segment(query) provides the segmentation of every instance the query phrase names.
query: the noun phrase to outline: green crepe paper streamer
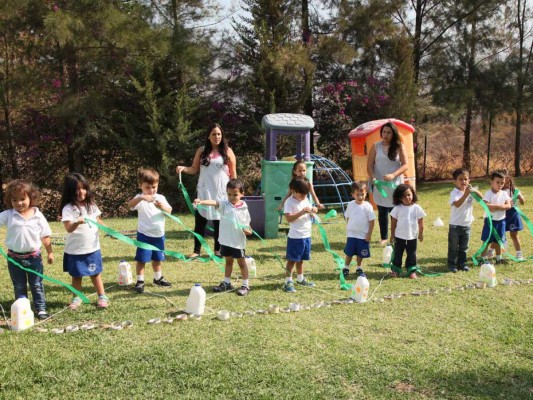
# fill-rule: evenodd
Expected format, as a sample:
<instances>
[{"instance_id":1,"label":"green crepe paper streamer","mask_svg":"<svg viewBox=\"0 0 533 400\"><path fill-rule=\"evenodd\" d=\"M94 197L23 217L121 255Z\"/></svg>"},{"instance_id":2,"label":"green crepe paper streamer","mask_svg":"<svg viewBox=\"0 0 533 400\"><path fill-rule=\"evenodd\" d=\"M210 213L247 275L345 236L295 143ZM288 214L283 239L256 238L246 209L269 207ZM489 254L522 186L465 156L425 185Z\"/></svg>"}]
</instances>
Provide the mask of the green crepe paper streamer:
<instances>
[{"instance_id":1,"label":"green crepe paper streamer","mask_svg":"<svg viewBox=\"0 0 533 400\"><path fill-rule=\"evenodd\" d=\"M342 270L344 266L344 260L336 253L332 250L325 230L321 223L315 220L315 224L318 228L325 248L332 256L337 265L336 269L339 271L339 282L341 290L349 290L354 286L347 283L343 275Z\"/></svg>"},{"instance_id":2,"label":"green crepe paper streamer","mask_svg":"<svg viewBox=\"0 0 533 400\"><path fill-rule=\"evenodd\" d=\"M267 242L255 231L252 228L252 234L256 236L261 242L261 243L265 248L279 263L281 267L285 272L287 270L286 269L283 265L283 263L280 257L272 252L267 246ZM232 219L231 221L237 228L244 229L251 229L251 227L249 226L239 224L238 222ZM210 206L208 206L198 205L197 208L206 208ZM221 218L224 218L230 220L230 218L221 215Z\"/></svg>"},{"instance_id":3,"label":"green crepe paper streamer","mask_svg":"<svg viewBox=\"0 0 533 400\"><path fill-rule=\"evenodd\" d=\"M208 254L210 259L214 260L218 264L222 264L223 260L219 257L214 254L210 247L202 236L191 230L187 228L187 226L177 217L167 212L162 211L164 215L184 227L186 231L192 233L199 241ZM200 260L204 262L210 260L203 258L199 257L195 260ZM222 267L222 271L224 272L224 267Z\"/></svg>"},{"instance_id":4,"label":"green crepe paper streamer","mask_svg":"<svg viewBox=\"0 0 533 400\"><path fill-rule=\"evenodd\" d=\"M35 271L31 269L26 268L21 265L16 261L7 255L4 250L0 246L0 252L7 260L23 270L29 273L35 274L44 279L57 284L63 286L73 293L77 296L80 297L85 304L89 304L90 300L82 293L70 285L67 284L55 279L48 276Z\"/></svg>"},{"instance_id":5,"label":"green crepe paper streamer","mask_svg":"<svg viewBox=\"0 0 533 400\"><path fill-rule=\"evenodd\" d=\"M127 244L147 250L156 251L160 251L167 255L183 261L188 262L193 261L188 258L182 253L171 251L166 250L162 250L154 246L128 237L106 226L100 224L92 220L86 218L85 221L90 225L94 225L107 234ZM203 258L199 257L195 259L202 262L209 262L210 258ZM224 266L220 269L224 272ZM220 267L219 262L216 264ZM216 255L215 257L220 260Z\"/></svg>"},{"instance_id":6,"label":"green crepe paper streamer","mask_svg":"<svg viewBox=\"0 0 533 400\"><path fill-rule=\"evenodd\" d=\"M333 209L328 212L328 213L324 215L323 219L326 220L332 218L337 217L337 211L334 209Z\"/></svg>"},{"instance_id":7,"label":"green crepe paper streamer","mask_svg":"<svg viewBox=\"0 0 533 400\"><path fill-rule=\"evenodd\" d=\"M398 186L395 183L391 182L384 181L376 179L374 179L373 182L376 187L382 196L382 197L386 198L388 197L388 193L384 190L384 187L388 187L394 189Z\"/></svg>"},{"instance_id":8,"label":"green crepe paper streamer","mask_svg":"<svg viewBox=\"0 0 533 400\"><path fill-rule=\"evenodd\" d=\"M393 249L393 251L391 254L391 262L388 264L383 264L381 265L385 268L390 268L391 270L392 271L397 273L399 278L400 277L405 277L409 276L412 272L418 272L420 275L430 277L437 277L442 275L442 273L423 273L419 266L412 266L408 268L406 273L402 274L402 272L401 268L397 267L392 264L392 260L394 259L394 245L392 245Z\"/></svg>"},{"instance_id":9,"label":"green crepe paper streamer","mask_svg":"<svg viewBox=\"0 0 533 400\"><path fill-rule=\"evenodd\" d=\"M479 264L476 258L480 256L483 251L487 246L491 237L494 236L503 251L505 251L503 242L499 235L496 231L494 227L492 222L492 218L490 210L485 202L475 193L469 194L476 200L485 211L486 217L489 221L490 231L492 235L490 233L488 237L478 250L472 257L473 262L477 267ZM518 261L516 258L507 252L506 253L507 257L516 262Z\"/></svg>"},{"instance_id":10,"label":"green crepe paper streamer","mask_svg":"<svg viewBox=\"0 0 533 400\"><path fill-rule=\"evenodd\" d=\"M185 187L182 183L181 180L178 185L178 186L181 190L185 199L185 201L190 212L194 217L195 212L194 208L190 199L190 197Z\"/></svg>"}]
</instances>

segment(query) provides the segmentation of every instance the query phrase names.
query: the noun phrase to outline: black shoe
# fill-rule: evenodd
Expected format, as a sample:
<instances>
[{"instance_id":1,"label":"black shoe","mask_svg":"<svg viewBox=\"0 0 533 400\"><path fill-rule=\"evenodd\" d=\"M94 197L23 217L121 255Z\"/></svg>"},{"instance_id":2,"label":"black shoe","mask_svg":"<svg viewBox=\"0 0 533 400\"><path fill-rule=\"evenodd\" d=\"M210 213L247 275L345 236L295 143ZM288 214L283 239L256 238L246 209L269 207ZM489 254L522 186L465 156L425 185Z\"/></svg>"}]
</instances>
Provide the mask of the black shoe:
<instances>
[{"instance_id":1,"label":"black shoe","mask_svg":"<svg viewBox=\"0 0 533 400\"><path fill-rule=\"evenodd\" d=\"M220 292L224 292L229 291L234 289L231 283L227 283L223 281L219 284L219 285L213 288L213 291L218 293Z\"/></svg>"},{"instance_id":2,"label":"black shoe","mask_svg":"<svg viewBox=\"0 0 533 400\"><path fill-rule=\"evenodd\" d=\"M470 268L468 266L464 265L462 267L461 265L458 269L462 271L466 272L470 271Z\"/></svg>"},{"instance_id":3,"label":"black shoe","mask_svg":"<svg viewBox=\"0 0 533 400\"><path fill-rule=\"evenodd\" d=\"M166 287L171 287L172 285L171 283L166 280L162 275L161 278L157 280L155 279L153 280L153 284L157 286Z\"/></svg>"},{"instance_id":4,"label":"black shoe","mask_svg":"<svg viewBox=\"0 0 533 400\"><path fill-rule=\"evenodd\" d=\"M250 288L246 286L243 285L238 291L237 289L237 295L242 296L246 296L250 292Z\"/></svg>"},{"instance_id":5,"label":"black shoe","mask_svg":"<svg viewBox=\"0 0 533 400\"><path fill-rule=\"evenodd\" d=\"M453 273L457 273L458 271L458 267L457 269L454 265L453 267L449 267L449 271Z\"/></svg>"},{"instance_id":6,"label":"black shoe","mask_svg":"<svg viewBox=\"0 0 533 400\"><path fill-rule=\"evenodd\" d=\"M363 269L359 267L359 268L356 269L356 276L357 278L362 275L364 275L364 273Z\"/></svg>"},{"instance_id":7,"label":"black shoe","mask_svg":"<svg viewBox=\"0 0 533 400\"><path fill-rule=\"evenodd\" d=\"M37 317L40 320L44 320L49 318L49 314L44 310L42 310L38 312Z\"/></svg>"},{"instance_id":8,"label":"black shoe","mask_svg":"<svg viewBox=\"0 0 533 400\"><path fill-rule=\"evenodd\" d=\"M507 264L507 261L503 259L498 259L500 260L496 260L495 264L498 265Z\"/></svg>"},{"instance_id":9,"label":"black shoe","mask_svg":"<svg viewBox=\"0 0 533 400\"><path fill-rule=\"evenodd\" d=\"M349 274L349 269L347 268L343 268L342 271L343 276L346 280L348 278Z\"/></svg>"},{"instance_id":10,"label":"black shoe","mask_svg":"<svg viewBox=\"0 0 533 400\"><path fill-rule=\"evenodd\" d=\"M137 293L142 294L144 292L145 282L143 281L137 281L133 290Z\"/></svg>"}]
</instances>

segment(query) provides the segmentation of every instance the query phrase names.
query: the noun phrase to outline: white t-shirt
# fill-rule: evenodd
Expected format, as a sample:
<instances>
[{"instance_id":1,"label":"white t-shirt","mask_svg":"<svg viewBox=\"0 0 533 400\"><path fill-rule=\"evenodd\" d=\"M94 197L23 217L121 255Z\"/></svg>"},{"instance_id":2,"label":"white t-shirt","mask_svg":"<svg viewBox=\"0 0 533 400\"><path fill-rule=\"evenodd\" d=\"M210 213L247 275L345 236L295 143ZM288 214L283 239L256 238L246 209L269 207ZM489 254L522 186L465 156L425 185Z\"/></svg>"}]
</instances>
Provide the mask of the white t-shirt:
<instances>
[{"instance_id":1,"label":"white t-shirt","mask_svg":"<svg viewBox=\"0 0 533 400\"><path fill-rule=\"evenodd\" d=\"M376 218L371 204L365 201L361 204L357 204L354 200L349 203L344 215L348 220L346 229L347 233L347 237L362 239L364 240L369 230L369 222L375 220Z\"/></svg>"},{"instance_id":2,"label":"white t-shirt","mask_svg":"<svg viewBox=\"0 0 533 400\"><path fill-rule=\"evenodd\" d=\"M249 227L250 225L251 219L246 202L242 201L239 205L235 206L231 202L227 201L219 201L219 206L217 209L221 215L220 226L219 243L222 245L238 249L245 249L246 243L246 236L243 231L243 226Z\"/></svg>"},{"instance_id":3,"label":"white t-shirt","mask_svg":"<svg viewBox=\"0 0 533 400\"><path fill-rule=\"evenodd\" d=\"M98 228L94 225L89 226L88 222L79 225L73 232L67 234L64 250L64 252L73 255L90 254L100 249ZM69 221L76 221L80 216L94 221L101 215L101 212L95 204L92 204L88 211L84 205L81 208L71 203L66 205L65 205L62 211L62 222Z\"/></svg>"},{"instance_id":4,"label":"white t-shirt","mask_svg":"<svg viewBox=\"0 0 533 400\"><path fill-rule=\"evenodd\" d=\"M137 209L138 213L138 226L137 231L149 237L159 238L165 235L165 216L160 208L155 206L155 201L160 201L165 208L170 206L165 197L165 196L156 193L153 197L154 202L150 202L143 200L138 203L135 207L131 208L132 211ZM134 198L135 199L143 195L138 193Z\"/></svg>"},{"instance_id":5,"label":"white t-shirt","mask_svg":"<svg viewBox=\"0 0 533 400\"><path fill-rule=\"evenodd\" d=\"M16 209L8 209L0 214L0 226L7 225L7 232L5 241L7 248L19 253L26 253L35 251L41 247L41 238L46 237L51 235L51 229L43 214L34 206L34 214L26 220Z\"/></svg>"},{"instance_id":6,"label":"white t-shirt","mask_svg":"<svg viewBox=\"0 0 533 400\"><path fill-rule=\"evenodd\" d=\"M489 204L498 205L503 205L506 201L511 199L506 191L501 190L495 194L492 190L488 190L483 197L483 200L486 200ZM506 210L500 210L496 211L491 211L492 221L499 221L505 219L506 215ZM486 218L486 213L485 216Z\"/></svg>"},{"instance_id":7,"label":"white t-shirt","mask_svg":"<svg viewBox=\"0 0 533 400\"><path fill-rule=\"evenodd\" d=\"M427 215L417 203L410 206L406 206L401 204L394 207L390 215L397 220L395 233L395 237L405 240L412 240L418 238L418 220L423 218Z\"/></svg>"},{"instance_id":8,"label":"white t-shirt","mask_svg":"<svg viewBox=\"0 0 533 400\"><path fill-rule=\"evenodd\" d=\"M290 223L288 237L294 239L298 239L307 238L311 237L312 222L312 218L310 214L307 213ZM286 201L284 205L284 214L288 214L292 215L296 214L302 210L307 207L311 207L311 203L309 201L307 197L303 200L299 200L292 196L290 196Z\"/></svg>"},{"instance_id":9,"label":"white t-shirt","mask_svg":"<svg viewBox=\"0 0 533 400\"><path fill-rule=\"evenodd\" d=\"M461 198L465 193L457 188L455 188L451 193L449 203L451 207L451 211L449 224L454 225L466 227L471 225L474 220L473 211L473 205L474 199L469 195L461 205L460 207L453 206L453 203Z\"/></svg>"}]
</instances>

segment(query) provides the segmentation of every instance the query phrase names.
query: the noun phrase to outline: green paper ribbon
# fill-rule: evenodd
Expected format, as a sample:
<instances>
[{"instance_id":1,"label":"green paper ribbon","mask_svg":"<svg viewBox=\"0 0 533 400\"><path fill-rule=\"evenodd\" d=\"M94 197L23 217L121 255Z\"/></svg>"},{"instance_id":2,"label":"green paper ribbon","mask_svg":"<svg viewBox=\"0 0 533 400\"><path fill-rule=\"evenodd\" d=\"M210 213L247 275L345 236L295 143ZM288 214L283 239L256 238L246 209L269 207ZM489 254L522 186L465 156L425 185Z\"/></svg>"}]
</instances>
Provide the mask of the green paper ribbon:
<instances>
[{"instance_id":1,"label":"green paper ribbon","mask_svg":"<svg viewBox=\"0 0 533 400\"><path fill-rule=\"evenodd\" d=\"M397 187L397 184L391 182L374 179L373 182L379 192L383 198L387 198L388 197L388 193L386 192L384 188L387 187L394 189Z\"/></svg>"},{"instance_id":2,"label":"green paper ribbon","mask_svg":"<svg viewBox=\"0 0 533 400\"><path fill-rule=\"evenodd\" d=\"M491 212L486 203L475 193L469 194L473 197L476 202L478 202L485 212L486 216L485 218L488 219L489 223L490 233L487 238L478 250L472 257L474 265L479 266L477 259L488 245L491 237L494 237L502 250L505 251L504 243L496 230L493 225L492 217ZM516 258L507 252L506 253L507 257L516 262L518 261Z\"/></svg>"},{"instance_id":3,"label":"green paper ribbon","mask_svg":"<svg viewBox=\"0 0 533 400\"><path fill-rule=\"evenodd\" d=\"M194 217L195 211L191 201L190 197L185 187L181 181L181 178L178 186L181 190L183 194L185 201L190 212Z\"/></svg>"},{"instance_id":4,"label":"green paper ribbon","mask_svg":"<svg viewBox=\"0 0 533 400\"><path fill-rule=\"evenodd\" d=\"M90 225L96 226L100 230L104 232L108 235L113 237L127 244L147 250L154 251L159 251L164 253L164 254L185 262L189 262L193 260L188 258L182 253L177 252L173 251L165 250L160 249L153 245L136 240L126 236L115 230L106 226L100 224L94 220L90 220L86 218L85 221ZM203 258L199 257L194 259L203 262L209 262L211 258L216 262L219 267L224 273L224 267L219 264L223 261L212 253L210 253L214 255L210 258ZM171 215L170 214L163 212L167 215ZM208 247L206 243L204 244Z\"/></svg>"},{"instance_id":5,"label":"green paper ribbon","mask_svg":"<svg viewBox=\"0 0 533 400\"><path fill-rule=\"evenodd\" d=\"M57 284L63 286L77 296L80 297L85 304L89 304L90 302L88 298L82 293L70 285L40 273L31 269L25 268L12 258L7 255L4 250L0 246L0 252L6 259L8 261L20 268L26 272L34 274L44 279Z\"/></svg>"}]
</instances>

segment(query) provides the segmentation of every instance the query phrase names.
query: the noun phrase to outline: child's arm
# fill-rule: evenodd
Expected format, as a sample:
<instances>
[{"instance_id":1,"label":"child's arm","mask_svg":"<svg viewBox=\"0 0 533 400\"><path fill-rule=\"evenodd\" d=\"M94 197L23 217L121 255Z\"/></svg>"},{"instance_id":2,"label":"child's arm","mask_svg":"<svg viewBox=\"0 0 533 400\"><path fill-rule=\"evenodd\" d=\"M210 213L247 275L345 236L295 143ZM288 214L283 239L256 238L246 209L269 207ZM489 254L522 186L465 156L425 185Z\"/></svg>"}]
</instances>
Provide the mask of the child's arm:
<instances>
[{"instance_id":1,"label":"child's arm","mask_svg":"<svg viewBox=\"0 0 533 400\"><path fill-rule=\"evenodd\" d=\"M306 214L315 213L318 211L316 207L306 207L297 213L293 214L285 213L286 220L290 223L293 222L302 216Z\"/></svg>"},{"instance_id":2,"label":"child's arm","mask_svg":"<svg viewBox=\"0 0 533 400\"><path fill-rule=\"evenodd\" d=\"M76 220L72 221L64 221L64 226L67 232L70 233L71 233L76 230L78 226L85 223L85 222L84 218L80 216Z\"/></svg>"},{"instance_id":3,"label":"child's arm","mask_svg":"<svg viewBox=\"0 0 533 400\"><path fill-rule=\"evenodd\" d=\"M291 190L290 189L282 200L281 200L280 204L277 209L279 211L283 210L285 202L289 198L291 194Z\"/></svg>"},{"instance_id":4,"label":"child's arm","mask_svg":"<svg viewBox=\"0 0 533 400\"><path fill-rule=\"evenodd\" d=\"M457 208L461 207L462 205L466 200L472 192L473 192L479 195L482 197L481 193L472 189L471 186L467 186L464 192L463 196L462 196L451 204Z\"/></svg>"},{"instance_id":5,"label":"child's arm","mask_svg":"<svg viewBox=\"0 0 533 400\"><path fill-rule=\"evenodd\" d=\"M179 173L184 172L190 175L196 175L198 172L200 168L200 157L203 150L203 145L202 147L198 148L196 152L191 166L190 167L182 166L180 165L176 167L176 173L181 174Z\"/></svg>"},{"instance_id":6,"label":"child's arm","mask_svg":"<svg viewBox=\"0 0 533 400\"><path fill-rule=\"evenodd\" d=\"M50 236L44 236L46 237L42 237L41 240L47 252L47 260L49 264L52 264L54 261L54 256L52 247L51 243L51 239Z\"/></svg>"},{"instance_id":7,"label":"child's arm","mask_svg":"<svg viewBox=\"0 0 533 400\"><path fill-rule=\"evenodd\" d=\"M487 207L488 207L490 211L494 211L507 210L511 208L512 208L511 201L512 200L506 200L504 204L495 204L487 203Z\"/></svg>"},{"instance_id":8,"label":"child's arm","mask_svg":"<svg viewBox=\"0 0 533 400\"><path fill-rule=\"evenodd\" d=\"M395 232L397 224L397 219L393 217L391 217L391 234L390 241L392 245L394 242L395 236Z\"/></svg>"},{"instance_id":9,"label":"child's arm","mask_svg":"<svg viewBox=\"0 0 533 400\"><path fill-rule=\"evenodd\" d=\"M193 203L193 205L197 206L198 205L210 206L219 207L219 202L215 200L205 200L195 199Z\"/></svg>"},{"instance_id":10,"label":"child's arm","mask_svg":"<svg viewBox=\"0 0 533 400\"><path fill-rule=\"evenodd\" d=\"M129 208L132 209L143 200L148 202L152 202L153 201L153 197L148 195L141 194L140 196L136 196L127 202Z\"/></svg>"},{"instance_id":11,"label":"child's arm","mask_svg":"<svg viewBox=\"0 0 533 400\"><path fill-rule=\"evenodd\" d=\"M375 223L375 220L371 220L370 222L369 220L369 229L365 238L365 241L370 242Z\"/></svg>"},{"instance_id":12,"label":"child's arm","mask_svg":"<svg viewBox=\"0 0 533 400\"><path fill-rule=\"evenodd\" d=\"M419 218L421 219L418 219L418 224L419 232L418 237L420 242L423 242L423 237L424 225L423 218Z\"/></svg>"},{"instance_id":13,"label":"child's arm","mask_svg":"<svg viewBox=\"0 0 533 400\"><path fill-rule=\"evenodd\" d=\"M523 195L521 194L523 193L519 193L518 197L518 201L520 205L524 205L525 203L525 199Z\"/></svg>"},{"instance_id":14,"label":"child's arm","mask_svg":"<svg viewBox=\"0 0 533 400\"><path fill-rule=\"evenodd\" d=\"M322 205L315 192L313 184L310 184L310 190L312 197L312 198L318 209L323 209L326 207Z\"/></svg>"}]
</instances>

